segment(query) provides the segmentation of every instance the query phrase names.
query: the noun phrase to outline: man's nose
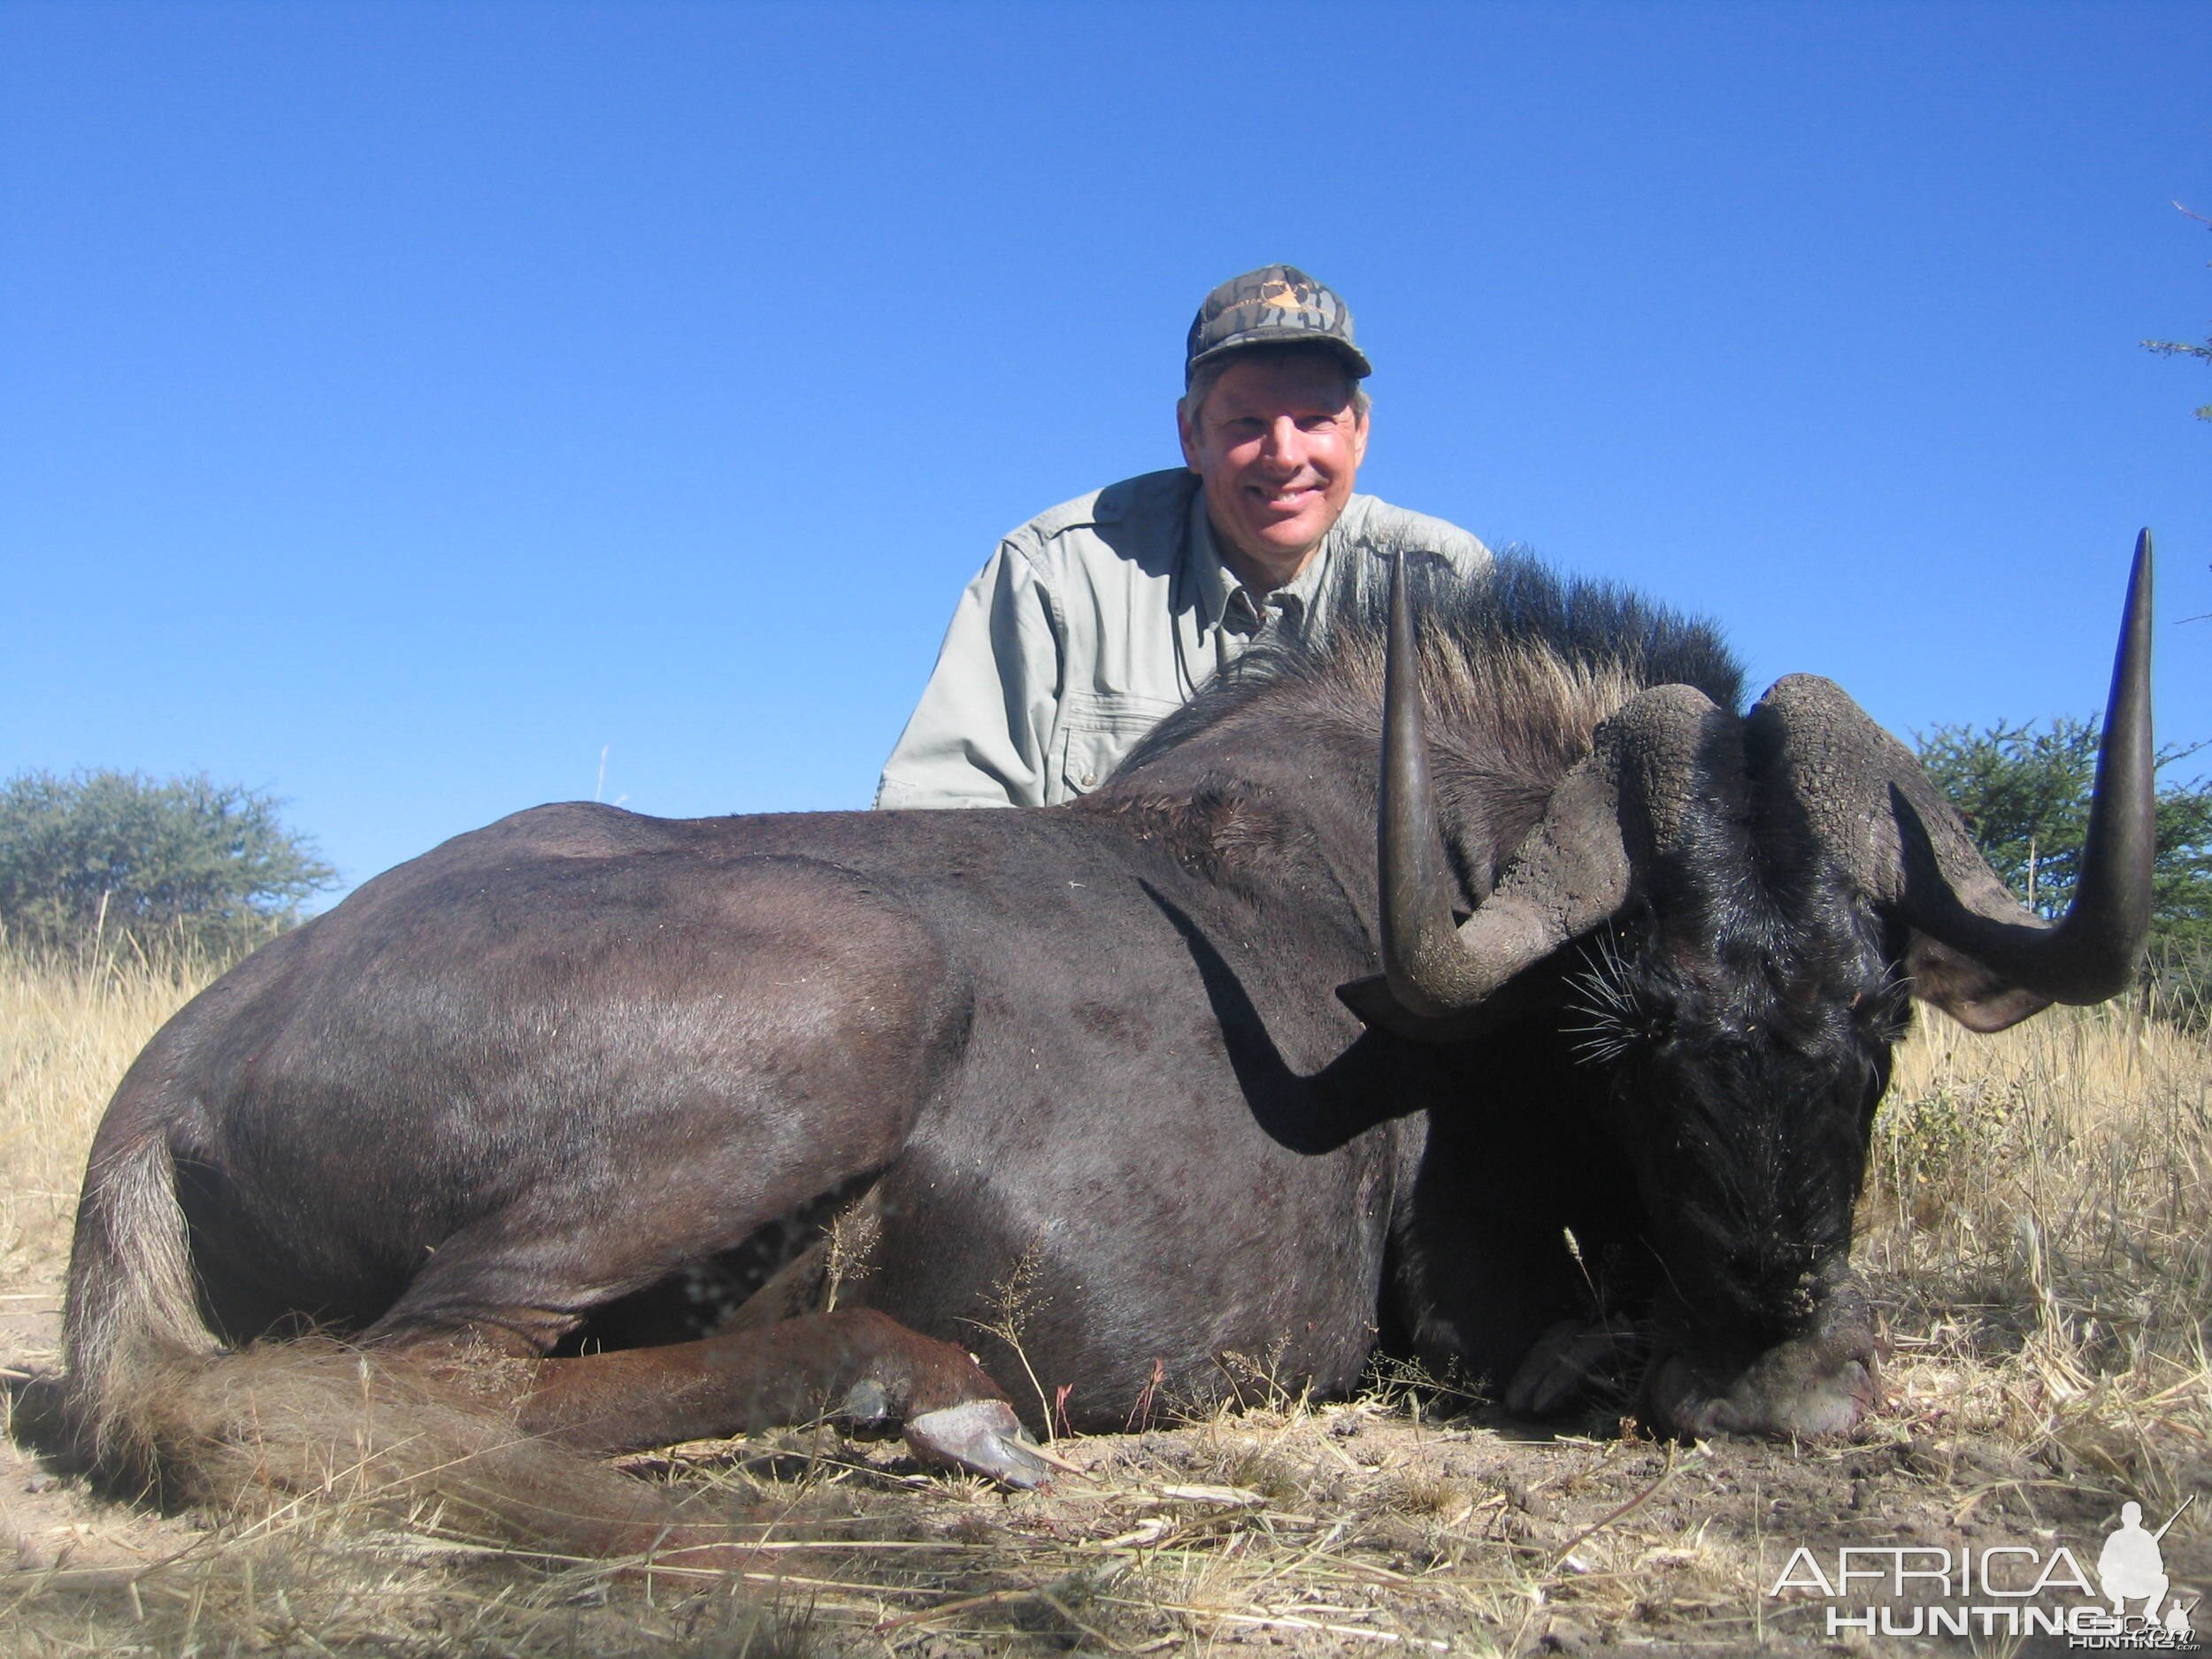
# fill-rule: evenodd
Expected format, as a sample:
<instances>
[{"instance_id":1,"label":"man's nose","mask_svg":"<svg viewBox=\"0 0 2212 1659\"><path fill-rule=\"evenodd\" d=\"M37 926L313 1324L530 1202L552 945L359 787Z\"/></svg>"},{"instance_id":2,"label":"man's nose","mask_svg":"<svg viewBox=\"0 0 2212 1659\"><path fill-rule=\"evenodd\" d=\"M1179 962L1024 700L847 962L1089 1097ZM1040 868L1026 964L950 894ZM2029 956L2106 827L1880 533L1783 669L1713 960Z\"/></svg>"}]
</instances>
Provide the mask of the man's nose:
<instances>
[{"instance_id":1,"label":"man's nose","mask_svg":"<svg viewBox=\"0 0 2212 1659\"><path fill-rule=\"evenodd\" d=\"M1294 418L1284 415L1270 424L1265 451L1269 458L1286 467L1296 468L1303 465L1306 458L1303 433Z\"/></svg>"}]
</instances>

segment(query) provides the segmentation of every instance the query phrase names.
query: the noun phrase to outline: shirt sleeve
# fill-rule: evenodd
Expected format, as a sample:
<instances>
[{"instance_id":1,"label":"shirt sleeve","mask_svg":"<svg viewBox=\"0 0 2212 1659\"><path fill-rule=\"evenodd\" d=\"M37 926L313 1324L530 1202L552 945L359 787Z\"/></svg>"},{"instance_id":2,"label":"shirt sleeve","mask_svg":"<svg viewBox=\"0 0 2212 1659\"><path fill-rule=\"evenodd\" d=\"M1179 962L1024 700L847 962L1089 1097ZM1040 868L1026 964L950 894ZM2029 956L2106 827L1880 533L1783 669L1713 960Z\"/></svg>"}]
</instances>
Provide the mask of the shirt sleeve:
<instances>
[{"instance_id":1,"label":"shirt sleeve","mask_svg":"<svg viewBox=\"0 0 2212 1659\"><path fill-rule=\"evenodd\" d=\"M1485 574L1493 562L1491 551L1479 538L1455 525L1432 515L1401 511L1394 539L1401 547L1432 553L1445 561L1462 577Z\"/></svg>"},{"instance_id":2,"label":"shirt sleeve","mask_svg":"<svg viewBox=\"0 0 2212 1659\"><path fill-rule=\"evenodd\" d=\"M1062 657L1058 627L1048 591L1023 551L1010 541L1002 546L964 591L956 610L930 679L881 775L874 805L879 809L1044 805L1047 769L1059 698Z\"/></svg>"}]
</instances>

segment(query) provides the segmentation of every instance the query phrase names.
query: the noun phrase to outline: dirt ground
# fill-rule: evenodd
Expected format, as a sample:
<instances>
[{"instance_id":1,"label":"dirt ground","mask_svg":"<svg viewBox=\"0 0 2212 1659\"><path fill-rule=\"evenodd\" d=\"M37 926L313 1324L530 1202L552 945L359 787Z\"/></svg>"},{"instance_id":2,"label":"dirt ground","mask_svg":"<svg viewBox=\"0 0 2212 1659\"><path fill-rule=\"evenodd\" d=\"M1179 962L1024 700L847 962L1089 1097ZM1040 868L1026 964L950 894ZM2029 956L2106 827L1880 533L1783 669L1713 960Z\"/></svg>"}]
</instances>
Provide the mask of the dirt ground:
<instances>
[{"instance_id":1,"label":"dirt ground","mask_svg":"<svg viewBox=\"0 0 2212 1659\"><path fill-rule=\"evenodd\" d=\"M2032 1571L2063 1544L2089 1576L2127 1493L1987 1438L1946 1432L1942 1406L1907 1363L1892 1406L1855 1444L1815 1448L1724 1442L1671 1448L1617 1432L1562 1437L1396 1396L1321 1407L1267 1396L1174 1431L1062 1440L1058 1451L1075 1467L1046 1493L1018 1494L918 1471L896 1440L855 1442L822 1429L626 1460L638 1476L687 1487L764 1545L746 1581L519 1558L334 1499L281 1508L257 1520L172 1515L94 1494L81 1477L39 1452L58 1331L58 1286L50 1268L0 1293L0 1349L13 1432L0 1441L0 1652L12 1654L463 1653L981 1655L1076 1652L1563 1653L2065 1652L2065 1639L1989 1632L1920 1640L1827 1627L1830 1607L1909 1629L1915 1599L1870 1579L1836 1602L1809 1586L1848 1547L2037 1551ZM2212 1462L2181 1448L2195 1502L2162 1543L2168 1572L2185 1603L2212 1582ZM2026 1602L2054 1607L2087 1598L2060 1586ZM2164 1505L2144 1494L2147 1526L2165 1521Z\"/></svg>"}]
</instances>

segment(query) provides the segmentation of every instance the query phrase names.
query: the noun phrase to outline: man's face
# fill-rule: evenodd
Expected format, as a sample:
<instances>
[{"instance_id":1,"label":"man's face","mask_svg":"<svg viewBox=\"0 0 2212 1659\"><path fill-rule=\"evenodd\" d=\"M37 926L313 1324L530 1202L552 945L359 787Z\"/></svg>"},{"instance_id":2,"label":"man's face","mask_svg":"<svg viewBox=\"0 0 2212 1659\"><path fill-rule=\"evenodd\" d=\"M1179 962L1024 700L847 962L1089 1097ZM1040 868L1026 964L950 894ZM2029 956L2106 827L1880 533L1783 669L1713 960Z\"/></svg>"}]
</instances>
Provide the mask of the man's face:
<instances>
[{"instance_id":1,"label":"man's face","mask_svg":"<svg viewBox=\"0 0 2212 1659\"><path fill-rule=\"evenodd\" d=\"M1232 358L1194 419L1187 410L1179 411L1179 426L1186 464L1204 480L1211 525L1223 541L1224 559L1241 580L1280 588L1296 576L1344 510L1366 448L1369 421L1352 408L1353 383L1338 360L1325 350L1267 352Z\"/></svg>"}]
</instances>

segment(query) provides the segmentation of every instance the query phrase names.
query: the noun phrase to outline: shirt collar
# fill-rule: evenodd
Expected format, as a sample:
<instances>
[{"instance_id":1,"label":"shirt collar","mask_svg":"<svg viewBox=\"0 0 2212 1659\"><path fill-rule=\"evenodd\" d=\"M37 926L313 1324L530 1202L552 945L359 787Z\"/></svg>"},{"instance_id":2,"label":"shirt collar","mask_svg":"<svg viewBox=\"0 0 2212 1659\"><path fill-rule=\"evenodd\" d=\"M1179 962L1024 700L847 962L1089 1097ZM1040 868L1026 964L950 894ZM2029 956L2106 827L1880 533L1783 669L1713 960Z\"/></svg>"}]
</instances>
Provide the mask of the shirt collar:
<instances>
[{"instance_id":1,"label":"shirt collar","mask_svg":"<svg viewBox=\"0 0 2212 1659\"><path fill-rule=\"evenodd\" d=\"M1202 485L1192 494L1186 534L1186 567L1199 619L1205 630L1219 628L1242 584L1220 557L1207 513L1205 491ZM1273 595L1275 608L1292 610L1301 617L1312 610L1316 595L1323 585L1340 538L1341 517L1297 578ZM1264 620L1264 606L1259 619Z\"/></svg>"},{"instance_id":2,"label":"shirt collar","mask_svg":"<svg viewBox=\"0 0 2212 1659\"><path fill-rule=\"evenodd\" d=\"M1202 485L1192 495L1186 530L1186 568L1190 580L1189 589L1202 631L1209 632L1219 627L1229 603L1240 584L1218 556L1206 506L1206 495Z\"/></svg>"}]
</instances>

